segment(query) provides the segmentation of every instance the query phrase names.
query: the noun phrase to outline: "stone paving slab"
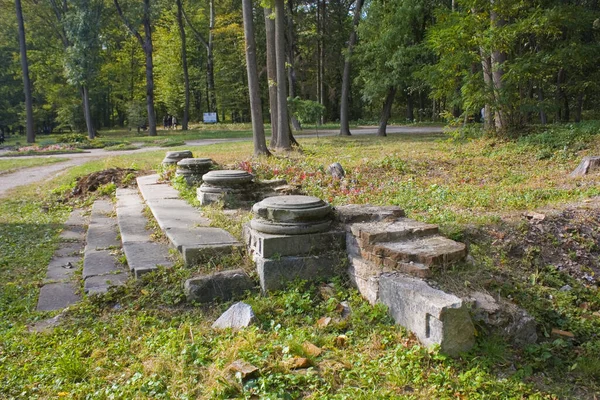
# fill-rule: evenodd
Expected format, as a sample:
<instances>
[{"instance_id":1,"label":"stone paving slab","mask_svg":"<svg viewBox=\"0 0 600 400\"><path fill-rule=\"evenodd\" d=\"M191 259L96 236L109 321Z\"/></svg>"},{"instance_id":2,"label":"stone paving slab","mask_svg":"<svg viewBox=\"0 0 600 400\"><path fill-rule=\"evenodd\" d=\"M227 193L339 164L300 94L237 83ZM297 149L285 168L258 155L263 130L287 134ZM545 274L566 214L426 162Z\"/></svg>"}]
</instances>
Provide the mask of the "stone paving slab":
<instances>
[{"instance_id":1,"label":"stone paving slab","mask_svg":"<svg viewBox=\"0 0 600 400\"><path fill-rule=\"evenodd\" d=\"M78 266L79 261L81 261L81 256L72 256L68 257L54 257L49 263L45 281L64 281L69 280Z\"/></svg>"},{"instance_id":2,"label":"stone paving slab","mask_svg":"<svg viewBox=\"0 0 600 400\"><path fill-rule=\"evenodd\" d=\"M93 203L91 217L86 237L86 252L89 250L96 250L109 248L120 247L121 242L117 239L118 235L118 231L116 222L112 215L114 211L112 203L106 200L98 200Z\"/></svg>"},{"instance_id":3,"label":"stone paving slab","mask_svg":"<svg viewBox=\"0 0 600 400\"><path fill-rule=\"evenodd\" d=\"M65 229L60 233L59 238L62 241L81 241L85 240L85 236L86 230L84 226L65 226Z\"/></svg>"},{"instance_id":4,"label":"stone paving slab","mask_svg":"<svg viewBox=\"0 0 600 400\"><path fill-rule=\"evenodd\" d=\"M58 282L56 283L49 283L44 285L40 290L37 308L38 311L51 311L65 308L68 306L81 300L81 296L77 293L77 289L73 283L69 282Z\"/></svg>"},{"instance_id":5,"label":"stone paving slab","mask_svg":"<svg viewBox=\"0 0 600 400\"><path fill-rule=\"evenodd\" d=\"M106 293L110 287L123 285L128 280L129 274L125 272L118 272L100 276L93 276L86 279L84 283L84 292L89 295Z\"/></svg>"},{"instance_id":6,"label":"stone paving slab","mask_svg":"<svg viewBox=\"0 0 600 400\"><path fill-rule=\"evenodd\" d=\"M124 244L123 249L124 250L129 268L133 271L135 277L138 278L145 273L150 272L156 269L158 265L169 267L173 266L173 261L170 259L168 246L162 243L150 242L129 242Z\"/></svg>"},{"instance_id":7,"label":"stone paving slab","mask_svg":"<svg viewBox=\"0 0 600 400\"><path fill-rule=\"evenodd\" d=\"M137 190L128 188L119 188L116 193L117 201L117 219L121 236L121 240L122 244L140 242L148 242L151 231L146 228L148 222L143 213L144 205Z\"/></svg>"},{"instance_id":8,"label":"stone paving slab","mask_svg":"<svg viewBox=\"0 0 600 400\"><path fill-rule=\"evenodd\" d=\"M84 259L83 275L84 280L90 277L110 274L116 271L120 270L120 266L113 255L107 250L102 250L98 251L86 251Z\"/></svg>"},{"instance_id":9,"label":"stone paving slab","mask_svg":"<svg viewBox=\"0 0 600 400\"><path fill-rule=\"evenodd\" d=\"M241 245L231 234L220 228L209 227L210 221L206 218L202 217L199 211L190 205L185 200L178 198L178 192L168 185L156 183L159 175L151 175L137 178L138 188L161 228L165 233L171 244L181 252L187 265L193 264L207 254L213 253L218 254L229 253Z\"/></svg>"},{"instance_id":10,"label":"stone paving slab","mask_svg":"<svg viewBox=\"0 0 600 400\"><path fill-rule=\"evenodd\" d=\"M460 260L466 256L466 245L441 236L430 237L402 242L382 243L375 245L373 252L381 257L389 258L393 261L400 262L410 262L421 263L430 266L439 265L443 265L449 262Z\"/></svg>"},{"instance_id":11,"label":"stone paving slab","mask_svg":"<svg viewBox=\"0 0 600 400\"><path fill-rule=\"evenodd\" d=\"M60 243L58 248L55 252L53 256L58 257L81 256L84 249L84 243L81 241L76 241L74 242L64 242Z\"/></svg>"},{"instance_id":12,"label":"stone paving slab","mask_svg":"<svg viewBox=\"0 0 600 400\"><path fill-rule=\"evenodd\" d=\"M85 210L81 209L74 209L67 220L64 224L66 226L83 226L87 225L88 221L88 217L85 214Z\"/></svg>"}]
</instances>

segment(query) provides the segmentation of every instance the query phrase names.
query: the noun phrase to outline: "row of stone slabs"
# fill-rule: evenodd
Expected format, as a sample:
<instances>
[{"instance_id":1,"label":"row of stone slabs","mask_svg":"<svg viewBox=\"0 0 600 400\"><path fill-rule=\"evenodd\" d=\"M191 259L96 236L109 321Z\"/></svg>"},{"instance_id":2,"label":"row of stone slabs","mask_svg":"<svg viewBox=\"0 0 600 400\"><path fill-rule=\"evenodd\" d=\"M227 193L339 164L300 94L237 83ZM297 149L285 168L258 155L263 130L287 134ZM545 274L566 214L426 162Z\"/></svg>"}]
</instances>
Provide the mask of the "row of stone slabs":
<instances>
[{"instance_id":1,"label":"row of stone slabs","mask_svg":"<svg viewBox=\"0 0 600 400\"><path fill-rule=\"evenodd\" d=\"M60 236L61 243L48 266L46 277L39 294L37 309L41 311L50 311L64 308L80 300L81 296L78 283L74 274L83 257L83 268L82 275L84 292L88 294L105 293L111 286L124 284L128 277L128 273L115 257L115 253L121 246L118 236L118 226L112 215L114 211L112 203L106 200L98 200L93 205L89 220L83 215L81 210L75 210L65 224L65 228Z\"/></svg>"}]
</instances>

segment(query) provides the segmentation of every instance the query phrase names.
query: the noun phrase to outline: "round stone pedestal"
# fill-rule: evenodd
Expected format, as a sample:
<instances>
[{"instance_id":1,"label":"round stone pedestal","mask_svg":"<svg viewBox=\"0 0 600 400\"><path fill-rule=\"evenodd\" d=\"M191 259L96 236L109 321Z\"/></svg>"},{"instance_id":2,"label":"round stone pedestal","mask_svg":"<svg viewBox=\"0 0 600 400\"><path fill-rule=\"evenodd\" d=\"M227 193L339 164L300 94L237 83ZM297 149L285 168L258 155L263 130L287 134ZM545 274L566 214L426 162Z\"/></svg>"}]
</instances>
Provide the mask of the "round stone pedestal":
<instances>
[{"instance_id":1,"label":"round stone pedestal","mask_svg":"<svg viewBox=\"0 0 600 400\"><path fill-rule=\"evenodd\" d=\"M176 176L183 176L186 180L186 182L190 185L196 184L202 181L202 176L209 172L210 168L213 164L212 160L208 158L185 158L177 163L177 167Z\"/></svg>"},{"instance_id":2,"label":"round stone pedestal","mask_svg":"<svg viewBox=\"0 0 600 400\"><path fill-rule=\"evenodd\" d=\"M182 151L173 151L167 152L165 157L162 162L162 164L166 166L171 165L175 165L180 161L184 159L191 158L193 158L192 152L188 150L184 150Z\"/></svg>"},{"instance_id":3,"label":"round stone pedestal","mask_svg":"<svg viewBox=\"0 0 600 400\"><path fill-rule=\"evenodd\" d=\"M296 235L323 232L328 230L332 223L333 216L331 206L322 200L315 197L309 196L293 195L295 196L281 196L269 197L254 205L252 209L255 217L250 223L251 228L264 233L286 235Z\"/></svg>"},{"instance_id":4,"label":"round stone pedestal","mask_svg":"<svg viewBox=\"0 0 600 400\"><path fill-rule=\"evenodd\" d=\"M208 204L222 200L227 204L233 201L238 200L242 201L247 199L254 177L252 174L242 170L218 170L208 172L202 176L203 184L197 189L197 197L202 205Z\"/></svg>"}]
</instances>

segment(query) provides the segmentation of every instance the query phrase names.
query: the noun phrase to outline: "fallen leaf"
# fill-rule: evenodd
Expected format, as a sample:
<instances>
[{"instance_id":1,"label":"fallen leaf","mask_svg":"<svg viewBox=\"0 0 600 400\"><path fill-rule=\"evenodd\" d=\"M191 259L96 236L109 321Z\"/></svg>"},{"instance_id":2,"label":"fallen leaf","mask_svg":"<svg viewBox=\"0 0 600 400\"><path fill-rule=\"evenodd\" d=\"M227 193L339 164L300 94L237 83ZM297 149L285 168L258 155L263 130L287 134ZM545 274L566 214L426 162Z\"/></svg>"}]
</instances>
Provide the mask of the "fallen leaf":
<instances>
[{"instance_id":1,"label":"fallen leaf","mask_svg":"<svg viewBox=\"0 0 600 400\"><path fill-rule=\"evenodd\" d=\"M345 347L345 346L347 342L347 336L345 335L338 335L334 340L334 345L337 347L341 347L339 348Z\"/></svg>"},{"instance_id":2,"label":"fallen leaf","mask_svg":"<svg viewBox=\"0 0 600 400\"><path fill-rule=\"evenodd\" d=\"M306 353L311 356L315 357L319 356L322 352L323 350L315 345L309 342L304 342L303 344L303 348Z\"/></svg>"},{"instance_id":3,"label":"fallen leaf","mask_svg":"<svg viewBox=\"0 0 600 400\"><path fill-rule=\"evenodd\" d=\"M553 328L551 332L551 335L560 336L568 338L573 338L576 336L571 332L562 330L555 328Z\"/></svg>"},{"instance_id":4,"label":"fallen leaf","mask_svg":"<svg viewBox=\"0 0 600 400\"><path fill-rule=\"evenodd\" d=\"M295 357L290 360L289 364L289 368L292 369L297 369L306 368L310 367L311 364L309 359L302 357Z\"/></svg>"},{"instance_id":5,"label":"fallen leaf","mask_svg":"<svg viewBox=\"0 0 600 400\"><path fill-rule=\"evenodd\" d=\"M317 326L321 328L327 327L330 323L332 319L330 318L332 317L321 317L317 322Z\"/></svg>"}]
</instances>

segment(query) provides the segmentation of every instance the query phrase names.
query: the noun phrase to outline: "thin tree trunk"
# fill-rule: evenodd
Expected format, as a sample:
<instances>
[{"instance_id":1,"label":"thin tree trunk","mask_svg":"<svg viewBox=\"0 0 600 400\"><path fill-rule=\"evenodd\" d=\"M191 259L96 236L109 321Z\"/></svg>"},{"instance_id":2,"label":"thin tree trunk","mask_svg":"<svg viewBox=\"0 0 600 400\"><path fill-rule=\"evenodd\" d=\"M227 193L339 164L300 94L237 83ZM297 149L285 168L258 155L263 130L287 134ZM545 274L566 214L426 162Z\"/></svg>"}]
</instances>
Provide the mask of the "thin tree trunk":
<instances>
[{"instance_id":1,"label":"thin tree trunk","mask_svg":"<svg viewBox=\"0 0 600 400\"><path fill-rule=\"evenodd\" d=\"M484 131L488 131L492 130L494 126L492 122L491 108L489 101L489 97L493 95L493 87L491 59L489 56L485 55L483 50L481 50L482 57L481 59L485 89L487 93L486 96L487 101L484 106L483 120L484 126Z\"/></svg>"},{"instance_id":2,"label":"thin tree trunk","mask_svg":"<svg viewBox=\"0 0 600 400\"><path fill-rule=\"evenodd\" d=\"M91 115L91 109L89 99L88 87L84 84L81 88L82 102L84 114L84 118L85 120L88 133L88 139L95 139L95 131L92 120Z\"/></svg>"},{"instance_id":3,"label":"thin tree trunk","mask_svg":"<svg viewBox=\"0 0 600 400\"><path fill-rule=\"evenodd\" d=\"M156 125L156 117L154 107L154 93L153 70L153 60L152 58L153 50L150 19L150 0L144 0L144 14L143 18L144 34L143 38L124 15L120 6L118 0L114 0L115 6L120 17L132 35L136 37L145 53L146 79L146 94L149 136L157 136Z\"/></svg>"},{"instance_id":4,"label":"thin tree trunk","mask_svg":"<svg viewBox=\"0 0 600 400\"><path fill-rule=\"evenodd\" d=\"M321 11L320 14L320 32L319 37L320 45L318 57L319 59L319 69L318 73L320 78L319 81L319 94L320 92L319 103L325 107L325 98L324 67L325 63L324 44L324 22L326 10L326 0L320 0L320 7ZM322 115L321 120L321 124L325 123Z\"/></svg>"},{"instance_id":5,"label":"thin tree trunk","mask_svg":"<svg viewBox=\"0 0 600 400\"><path fill-rule=\"evenodd\" d=\"M407 112L406 116L408 121L413 122L414 122L414 101L412 95L413 94L408 94L407 99Z\"/></svg>"},{"instance_id":6,"label":"thin tree trunk","mask_svg":"<svg viewBox=\"0 0 600 400\"><path fill-rule=\"evenodd\" d=\"M396 87L390 87L387 94L386 99L384 103L382 111L377 135L380 136L387 136L386 129L388 121L391 115L391 111L395 95L397 90Z\"/></svg>"},{"instance_id":7,"label":"thin tree trunk","mask_svg":"<svg viewBox=\"0 0 600 400\"><path fill-rule=\"evenodd\" d=\"M214 67L214 55L213 51L214 41L215 15L215 11L214 0L210 0L209 5L210 9L209 10L210 15L209 18L209 32L208 36L207 59L207 75L209 98L210 111L218 114L217 109L216 92L215 88Z\"/></svg>"},{"instance_id":8,"label":"thin tree trunk","mask_svg":"<svg viewBox=\"0 0 600 400\"><path fill-rule=\"evenodd\" d=\"M503 89L503 78L504 72L503 65L506 59L506 53L494 49L491 56L492 74L492 79L496 102L495 107L494 123L497 133L503 133L507 128L505 111L500 99ZM504 25L505 21L499 17L495 11L490 12L491 26L500 27Z\"/></svg>"},{"instance_id":9,"label":"thin tree trunk","mask_svg":"<svg viewBox=\"0 0 600 400\"><path fill-rule=\"evenodd\" d=\"M349 108L350 86L350 80L351 58L357 39L357 34L356 29L359 23L361 10L363 4L363 0L357 0L354 13L352 30L349 38L347 52L345 58L342 82L340 114L340 135L345 136L351 135L349 124Z\"/></svg>"},{"instance_id":10,"label":"thin tree trunk","mask_svg":"<svg viewBox=\"0 0 600 400\"><path fill-rule=\"evenodd\" d=\"M252 0L242 0L243 16L244 32L246 44L246 61L248 81L250 104L253 133L254 155L269 155L265 138L264 125L262 115L262 109L256 59L256 46L254 33Z\"/></svg>"},{"instance_id":11,"label":"thin tree trunk","mask_svg":"<svg viewBox=\"0 0 600 400\"><path fill-rule=\"evenodd\" d=\"M266 38L266 51L267 73L269 93L270 116L271 126L271 135L270 148L277 148L277 121L278 117L277 108L277 79L275 39L275 23L272 17L272 9L268 8L264 8Z\"/></svg>"},{"instance_id":12,"label":"thin tree trunk","mask_svg":"<svg viewBox=\"0 0 600 400\"><path fill-rule=\"evenodd\" d=\"M289 126L288 121L287 96L285 62L285 5L284 0L275 0L275 10L276 14L275 23L276 64L277 72L277 97L278 107L277 105L278 115L277 123L278 133L277 148L283 150L291 150Z\"/></svg>"},{"instance_id":13,"label":"thin tree trunk","mask_svg":"<svg viewBox=\"0 0 600 400\"><path fill-rule=\"evenodd\" d=\"M26 115L26 133L27 143L35 143L35 134L33 117L32 92L31 82L29 76L29 72L27 56L25 32L21 1L19 0L15 0L16 16L17 16L21 63L24 87Z\"/></svg>"},{"instance_id":14,"label":"thin tree trunk","mask_svg":"<svg viewBox=\"0 0 600 400\"><path fill-rule=\"evenodd\" d=\"M546 125L547 123L547 115L544 109L544 105L542 103L539 111L540 119L541 124ZM538 87L538 101L541 103L545 102L544 101L544 97L543 90L540 85L540 87Z\"/></svg>"},{"instance_id":15,"label":"thin tree trunk","mask_svg":"<svg viewBox=\"0 0 600 400\"><path fill-rule=\"evenodd\" d=\"M287 69L288 73L288 96L292 98L296 98L296 74L294 66L295 54L295 43L293 19L293 0L287 0L287 6L288 10L287 17L287 39L288 49L287 55L288 61L288 65ZM290 117L294 132L302 130L301 124L295 116L291 115Z\"/></svg>"},{"instance_id":16,"label":"thin tree trunk","mask_svg":"<svg viewBox=\"0 0 600 400\"><path fill-rule=\"evenodd\" d=\"M183 11L181 10L183 9L181 0L177 0L177 21L180 33L181 43L181 50L182 64L184 79L184 87L185 97L184 112L181 126L183 131L188 130L189 112L190 100L189 77L188 71L187 60L186 38L184 25L182 15Z\"/></svg>"},{"instance_id":17,"label":"thin tree trunk","mask_svg":"<svg viewBox=\"0 0 600 400\"><path fill-rule=\"evenodd\" d=\"M575 112L575 122L577 123L581 122L582 118L582 111L584 99L584 95L583 93L579 93L577 97L577 102Z\"/></svg>"}]
</instances>

